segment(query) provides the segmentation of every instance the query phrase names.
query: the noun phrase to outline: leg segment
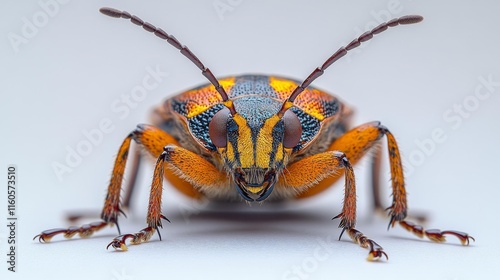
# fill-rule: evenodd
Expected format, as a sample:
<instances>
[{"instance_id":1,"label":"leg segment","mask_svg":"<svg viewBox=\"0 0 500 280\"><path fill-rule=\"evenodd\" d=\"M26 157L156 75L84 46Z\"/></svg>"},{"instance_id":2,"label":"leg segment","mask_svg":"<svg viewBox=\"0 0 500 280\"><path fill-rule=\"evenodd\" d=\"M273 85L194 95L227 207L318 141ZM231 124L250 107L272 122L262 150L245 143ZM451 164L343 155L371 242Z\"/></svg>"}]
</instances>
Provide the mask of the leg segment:
<instances>
[{"instance_id":1,"label":"leg segment","mask_svg":"<svg viewBox=\"0 0 500 280\"><path fill-rule=\"evenodd\" d=\"M65 229L53 229L44 231L35 237L41 242L49 242L55 235L63 234L67 238L72 238L77 232L82 237L89 237L95 232L103 228L107 225L111 225L116 224L120 234L120 229L118 225L118 214L124 214L120 207L120 192L127 158L131 141L134 137L134 133L130 133L125 139L120 147L115 161L111 179L109 184L104 206L101 215L102 221L78 227L72 227Z\"/></svg>"},{"instance_id":2,"label":"leg segment","mask_svg":"<svg viewBox=\"0 0 500 280\"><path fill-rule=\"evenodd\" d=\"M372 240L367 238L364 234L355 229L351 228L352 229L347 229L348 234L351 239L361 247L364 248L369 249L369 254L367 258L368 261L374 261L379 260L383 255L388 261L388 257L387 255L383 250L383 249L379 244Z\"/></svg>"},{"instance_id":3,"label":"leg segment","mask_svg":"<svg viewBox=\"0 0 500 280\"><path fill-rule=\"evenodd\" d=\"M388 208L390 219L389 227L393 227L397 223L407 230L421 237L427 237L433 241L441 242L445 241L444 235L452 235L458 237L463 245L468 245L473 238L467 234L457 231L449 231L429 230L425 231L422 227L406 221L407 213L407 202L401 158L400 153L395 138L389 130L378 122L372 122L357 127L338 138L335 142L331 144L328 150L343 151L353 164L357 162L385 135L387 138L392 187L392 194L393 200L392 205ZM307 192L317 193L331 184L342 175L342 173L327 178L312 188ZM381 207L381 201L376 199L374 204L376 208ZM377 197L379 192L375 182L374 196ZM378 172L379 166L373 166L374 172ZM379 165L376 159L375 160L375 165ZM379 180L375 175L374 180ZM319 187L319 191L314 189Z\"/></svg>"},{"instance_id":4,"label":"leg segment","mask_svg":"<svg viewBox=\"0 0 500 280\"><path fill-rule=\"evenodd\" d=\"M123 199L122 205L124 209L129 209L134 192L135 188L137 185L137 180L140 167L142 160L142 155L140 149L136 144L132 148L134 156L133 156L131 164L133 166L130 168L130 172L126 185L127 185L125 189L125 195Z\"/></svg>"},{"instance_id":5,"label":"leg segment","mask_svg":"<svg viewBox=\"0 0 500 280\"><path fill-rule=\"evenodd\" d=\"M207 188L217 188L227 183L227 175L219 170L209 162L197 154L190 151L174 145L167 145L164 149L163 153L159 156L155 166L151 187L147 218L147 227L137 233L121 235L113 239L107 248L111 246L116 249L127 250L126 241L131 238L130 243L134 245L147 242L162 224L161 219L167 220L161 213L161 205L163 177L165 168L169 169L183 179L196 186Z\"/></svg>"},{"instance_id":6,"label":"leg segment","mask_svg":"<svg viewBox=\"0 0 500 280\"><path fill-rule=\"evenodd\" d=\"M119 234L120 232L118 225L118 215L123 212L120 207L121 206L120 195L124 173L132 139L142 146L151 154L157 158L163 151L163 147L168 144L177 144L176 140L164 131L149 125L139 125L135 130L126 137L119 149L114 165L113 170L101 216L102 221L79 227L72 227L65 229L53 229L45 231L35 237L42 242L48 242L56 235L64 234L69 239L79 232L81 237L87 237L108 225L117 224ZM174 176L174 174L170 171L165 171L165 177ZM188 190L190 185L184 187ZM196 192L194 189L192 192Z\"/></svg>"},{"instance_id":7,"label":"leg segment","mask_svg":"<svg viewBox=\"0 0 500 280\"><path fill-rule=\"evenodd\" d=\"M67 238L71 238L77 234L83 238L91 236L95 232L105 227L109 223L102 221L100 222L96 222L78 227L60 228L53 229L44 231L40 234L34 237L33 240L38 238L39 242L43 242L45 243L50 242L52 238L56 235L63 234Z\"/></svg>"},{"instance_id":8,"label":"leg segment","mask_svg":"<svg viewBox=\"0 0 500 280\"><path fill-rule=\"evenodd\" d=\"M113 239L106 248L113 246L113 248L125 251L128 249L126 245L126 239L132 239L130 244L138 244L149 241L149 240L157 229L162 226L161 218L168 221L166 217L161 214L161 203L162 191L163 173L164 169L163 164L165 160L165 155L163 152L158 159L154 169L153 180L151 187L147 218L147 222L148 226L137 233L121 235ZM158 232L161 241L161 236L158 230Z\"/></svg>"},{"instance_id":9,"label":"leg segment","mask_svg":"<svg viewBox=\"0 0 500 280\"><path fill-rule=\"evenodd\" d=\"M380 131L387 136L388 143L389 157L391 172L391 177L393 192L393 204L388 208L390 219L389 227L394 227L395 223L397 222L405 229L416 234L418 236L422 237L424 236L435 242L445 242L445 235L453 235L460 239L461 245L469 245L470 239L475 240L474 238L465 233L457 231L451 231L449 230L441 232L440 230L423 230L422 226L413 224L413 223L405 221L407 214L406 190L405 189L403 171L400 153L395 139L388 129L379 125ZM423 231L423 235L419 233Z\"/></svg>"},{"instance_id":10,"label":"leg segment","mask_svg":"<svg viewBox=\"0 0 500 280\"><path fill-rule=\"evenodd\" d=\"M413 223L408 221L399 221L400 226L401 226L408 231L413 233L417 236L421 238L427 237L428 239L432 241L441 243L446 241L446 235L456 236L460 241L463 246L469 246L470 240L475 241L475 239L471 236L466 233L458 231L450 230L443 231L436 229L424 230L422 226Z\"/></svg>"},{"instance_id":11,"label":"leg segment","mask_svg":"<svg viewBox=\"0 0 500 280\"><path fill-rule=\"evenodd\" d=\"M344 134L331 144L328 150L333 151L340 151L344 152L352 164L356 164L369 150L373 148L385 134L388 140L388 147L391 172L392 188L393 203L390 208L392 216L397 216L397 220L401 220L405 218L407 209L406 196L402 166L398 147L393 135L383 126L378 122L371 122L357 127ZM327 188L344 174L340 173L334 176L328 177L317 185L308 190L304 196L319 192Z\"/></svg>"},{"instance_id":12,"label":"leg segment","mask_svg":"<svg viewBox=\"0 0 500 280\"><path fill-rule=\"evenodd\" d=\"M384 207L383 209L382 202L380 192L380 185L381 163L381 149L376 149L373 155L372 156L372 160L371 164L372 178L371 177L372 182L373 208L374 212L379 213L383 213L384 211Z\"/></svg>"},{"instance_id":13,"label":"leg segment","mask_svg":"<svg viewBox=\"0 0 500 280\"><path fill-rule=\"evenodd\" d=\"M378 128L379 122L371 122L373 123L368 123L355 128L347 132L332 143L327 150L330 151L341 151L345 153L351 164L355 165L377 142L383 135L380 133ZM325 178L298 196L298 198L303 198L315 195L327 189L342 177L343 171L337 173Z\"/></svg>"},{"instance_id":14,"label":"leg segment","mask_svg":"<svg viewBox=\"0 0 500 280\"><path fill-rule=\"evenodd\" d=\"M333 219L339 218L341 219L339 227L343 228L340 238L345 230L347 231L352 240L360 245L361 247L369 249L368 260L378 260L382 256L387 256L382 247L378 245L375 241L369 239L360 232L355 229L356 219L356 190L354 173L352 167L345 154L341 152L329 151L307 157L290 165L282 176L287 188L288 187L300 189L304 187L312 186L321 180L337 173L342 169L345 173L344 203L342 212Z\"/></svg>"}]
</instances>

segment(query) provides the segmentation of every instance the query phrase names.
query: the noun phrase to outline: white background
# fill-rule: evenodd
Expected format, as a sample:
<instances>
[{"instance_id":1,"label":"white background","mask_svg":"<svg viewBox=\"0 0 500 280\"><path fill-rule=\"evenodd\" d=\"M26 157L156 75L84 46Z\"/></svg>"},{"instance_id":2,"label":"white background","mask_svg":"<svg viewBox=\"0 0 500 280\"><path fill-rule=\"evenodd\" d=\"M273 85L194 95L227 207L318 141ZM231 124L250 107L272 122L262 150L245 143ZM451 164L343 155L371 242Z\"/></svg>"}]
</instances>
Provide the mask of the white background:
<instances>
[{"instance_id":1,"label":"white background","mask_svg":"<svg viewBox=\"0 0 500 280\"><path fill-rule=\"evenodd\" d=\"M209 1L72 1L58 6L45 24L26 36L22 32L26 21L40 23L46 13L37 1L2 1L0 9L1 103L0 182L0 219L0 274L13 279L145 279L150 276L197 279L326 279L335 277L400 279L484 279L499 275L498 206L500 86L479 92L490 95L480 100L473 96L481 84L480 77L500 81L499 3L492 1L321 1ZM129 11L173 34L191 49L218 76L251 73L276 74L303 79L339 47L389 15L420 14L426 18L421 24L394 28L378 36L364 47L335 64L313 84L337 95L356 109L356 124L379 119L397 136L406 164L410 211L430 214L429 228L466 230L478 240L469 247L463 248L451 236L448 244L436 244L421 240L398 228L386 231L388 219L374 218L369 209L370 196L366 162L357 166L359 229L382 245L391 258L388 262L370 263L365 261L367 251L351 243L346 236L338 243L338 221L330 221L342 208L342 183L315 198L281 206L264 205L248 207L243 203L220 210L194 203L165 186L163 212L172 222L161 231L164 240L133 247L126 254L103 249L116 234L115 229L106 229L90 239L65 241L58 237L49 245L30 240L43 229L68 225L63 216L73 210L100 211L115 154L122 140L137 124L146 122L150 108L173 94L206 82L198 70L172 47L130 23L102 16L97 12L100 6L110 6ZM7 272L6 170L9 163L18 166L18 273ZM81 131L97 129L103 119L111 120L113 127L82 161L59 180L52 167L55 161L64 165L68 147L74 149L86 139ZM142 83L150 66L170 74L126 115L118 113L110 107ZM134 232L144 227L151 167L144 164L138 196L128 219L120 220L123 232ZM435 129L441 129L446 137L426 155L415 142L430 138ZM442 116L464 101L470 110L461 116L452 112L453 122ZM384 170L386 205L390 204L388 166ZM8 39L16 35L25 38L25 42L17 46ZM231 9L217 12L215 6L225 4ZM320 240L333 240L326 248ZM407 160L413 155L413 164Z\"/></svg>"}]
</instances>

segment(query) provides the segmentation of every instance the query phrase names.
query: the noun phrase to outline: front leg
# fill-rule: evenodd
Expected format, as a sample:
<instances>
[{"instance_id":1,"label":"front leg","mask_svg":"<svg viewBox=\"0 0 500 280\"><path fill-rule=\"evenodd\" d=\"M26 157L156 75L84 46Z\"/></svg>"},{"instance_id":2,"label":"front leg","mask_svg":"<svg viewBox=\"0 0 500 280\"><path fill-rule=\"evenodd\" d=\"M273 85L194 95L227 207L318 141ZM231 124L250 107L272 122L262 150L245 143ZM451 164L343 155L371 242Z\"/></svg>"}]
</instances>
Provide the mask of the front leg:
<instances>
[{"instance_id":1,"label":"front leg","mask_svg":"<svg viewBox=\"0 0 500 280\"><path fill-rule=\"evenodd\" d=\"M368 238L359 231L355 229L356 221L356 191L354 171L347 157L343 152L333 151L329 151L307 157L288 166L282 176L284 181L285 187L300 190L316 185L320 181L343 170L345 174L344 201L342 212L333 219L340 218L341 220L339 226L342 230L339 239L346 230L351 239L360 246L369 250L368 260L377 260L384 256L387 258L387 254L383 250L383 248L374 241Z\"/></svg>"},{"instance_id":2,"label":"front leg","mask_svg":"<svg viewBox=\"0 0 500 280\"><path fill-rule=\"evenodd\" d=\"M146 222L148 226L137 233L121 235L113 239L107 248L111 246L116 249L127 250L126 241L131 238L130 244L135 245L149 241L156 230L161 241L161 236L158 230L162 225L162 220L169 220L162 215L161 207L162 203L163 177L165 167L171 170L181 178L196 186L202 186L210 188L215 188L219 187L227 181L227 175L219 170L209 162L200 156L190 151L174 145L167 145L162 153L158 158L155 166L151 188Z\"/></svg>"}]
</instances>

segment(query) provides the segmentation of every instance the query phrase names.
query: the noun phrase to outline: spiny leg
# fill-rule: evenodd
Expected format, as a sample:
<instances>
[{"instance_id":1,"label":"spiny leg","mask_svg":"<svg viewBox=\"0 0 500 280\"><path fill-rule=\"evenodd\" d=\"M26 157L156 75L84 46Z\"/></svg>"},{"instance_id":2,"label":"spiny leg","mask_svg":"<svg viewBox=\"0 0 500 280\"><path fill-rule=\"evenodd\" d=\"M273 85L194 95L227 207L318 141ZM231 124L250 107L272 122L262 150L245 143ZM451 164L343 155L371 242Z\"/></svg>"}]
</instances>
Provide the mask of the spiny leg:
<instances>
[{"instance_id":1,"label":"spiny leg","mask_svg":"<svg viewBox=\"0 0 500 280\"><path fill-rule=\"evenodd\" d=\"M151 187L147 218L147 222L148 226L137 233L121 235L116 237L111 241L106 248L112 246L116 249L127 250L126 242L129 238L131 244L140 244L149 241L155 231L157 231L159 227L162 227L161 219L167 220L161 213L161 205L162 189L163 173L164 169L163 165L166 157L166 153L162 153L159 157L156 163L153 176L153 180ZM159 237L161 241L161 236L158 230Z\"/></svg>"},{"instance_id":2,"label":"spiny leg","mask_svg":"<svg viewBox=\"0 0 500 280\"><path fill-rule=\"evenodd\" d=\"M356 192L354 172L350 163L346 156L343 152L330 151L313 155L302 159L289 165L283 175L283 179L285 187L298 189L298 190L312 186L318 182L343 170L345 175L344 200L342 212L332 219L341 218L339 226L342 230L339 239L340 239L344 231L347 231L352 240L360 246L369 250L368 261L377 260L384 256L387 258L387 254L383 250L376 242L366 237L359 231L355 229L356 219Z\"/></svg>"},{"instance_id":3,"label":"spiny leg","mask_svg":"<svg viewBox=\"0 0 500 280\"><path fill-rule=\"evenodd\" d=\"M425 231L422 226L411 223L406 221L407 213L407 202L403 171L400 153L395 138L389 130L378 122L372 122L360 126L348 132L339 138L330 146L329 150L339 150L345 152L347 156L355 162L358 160L385 135L387 138L387 142L389 154L389 161L391 173L392 190L393 204L386 210L389 210L390 222L388 227L393 227L397 223L407 230L421 237L426 237L433 241L440 242L445 242L445 235L452 235L458 237L460 241L463 245L468 245L470 240L475 240L467 234L457 231L445 230L447 231L431 230Z\"/></svg>"},{"instance_id":4,"label":"spiny leg","mask_svg":"<svg viewBox=\"0 0 500 280\"><path fill-rule=\"evenodd\" d=\"M372 194L373 202L372 204L373 210L377 215L384 216L386 215L386 211L382 204L381 193L380 179L381 171L381 167L382 151L381 146L377 144L373 149L374 151L370 153L371 157L371 178ZM416 221L420 223L425 223L428 219L424 213L419 213L411 212L406 215L408 219Z\"/></svg>"},{"instance_id":5,"label":"spiny leg","mask_svg":"<svg viewBox=\"0 0 500 280\"><path fill-rule=\"evenodd\" d=\"M469 245L470 241L471 240L475 241L475 239L467 234L459 231L445 230L447 231L433 230L424 230L422 226L413 224L413 223L405 221L407 204L406 201L406 192L404 183L403 170L399 150L395 139L388 129L383 126L379 126L380 131L386 135L388 143L389 154L389 158L391 169L391 178L393 186L393 204L388 208L390 217L389 227L394 227L396 221L404 228L422 238L424 236L433 241L438 242L442 242L446 241L445 235L452 235L457 237L460 241L462 245Z\"/></svg>"},{"instance_id":6,"label":"spiny leg","mask_svg":"<svg viewBox=\"0 0 500 280\"><path fill-rule=\"evenodd\" d=\"M126 241L130 239L130 244L135 245L149 241L152 236L162 225L161 219L167 220L161 213L162 184L165 167L172 171L184 180L198 187L211 188L219 188L227 183L227 175L202 157L195 153L180 147L173 145L166 145L164 151L158 158L155 167L149 200L147 219L147 227L134 234L127 234L118 236L110 242L107 248L111 246L116 249L127 250ZM159 238L162 239L158 230Z\"/></svg>"},{"instance_id":7,"label":"spiny leg","mask_svg":"<svg viewBox=\"0 0 500 280\"><path fill-rule=\"evenodd\" d=\"M153 156L158 157L162 152L164 146L170 143L178 144L172 136L161 130L152 126L146 125L138 125L136 129L126 137L119 149L114 165L103 209L101 215L102 221L78 227L70 227L66 229L59 228L47 230L36 236L40 242L49 242L54 236L63 234L66 238L71 238L77 233L83 237L87 237L108 225L116 224L120 235L120 229L118 226L118 215L123 213L120 207L120 195L123 178L132 139L145 148Z\"/></svg>"}]
</instances>

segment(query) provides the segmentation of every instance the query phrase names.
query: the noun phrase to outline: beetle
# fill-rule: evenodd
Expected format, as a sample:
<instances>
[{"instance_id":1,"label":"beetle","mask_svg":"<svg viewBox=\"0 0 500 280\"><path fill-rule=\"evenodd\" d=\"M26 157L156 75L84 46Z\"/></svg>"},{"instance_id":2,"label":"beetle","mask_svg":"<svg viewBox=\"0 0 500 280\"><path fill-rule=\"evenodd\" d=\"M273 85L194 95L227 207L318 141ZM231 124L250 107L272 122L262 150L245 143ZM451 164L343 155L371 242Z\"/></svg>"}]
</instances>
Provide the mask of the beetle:
<instances>
[{"instance_id":1,"label":"beetle","mask_svg":"<svg viewBox=\"0 0 500 280\"><path fill-rule=\"evenodd\" d=\"M425 230L422 226L407 221L407 199L400 153L394 135L379 122L371 122L355 127L351 127L352 109L335 96L311 86L312 82L323 74L325 70L349 51L390 27L418 23L424 19L419 15L410 15L390 20L362 34L345 46L340 48L302 82L278 76L256 75L233 76L219 79L185 46L180 43L175 37L129 13L111 8L101 8L100 12L110 17L126 19L165 40L198 67L210 83L181 93L167 100L152 112L152 125L141 124L127 136L119 148L101 215L101 221L77 227L61 228L44 231L35 237L41 242L49 242L54 236L62 234L69 239L78 233L81 237L87 237L108 225L117 225L119 235L118 217L129 204L133 181L124 202L120 197L123 179L131 142L135 141L156 159L151 186L147 217L147 227L136 233L116 236L107 247L124 251L128 249L126 242L137 244L146 242L154 235L162 225L162 220L168 220L161 212L162 185L165 177L179 191L192 198L235 200L240 199L248 202L299 199L319 194L344 176L344 199L342 212L333 218L340 219L341 237L345 231L356 244L369 250L368 260L378 260L388 256L380 245L356 229L356 192L355 177L352 166L367 154L385 136L387 140L392 186L392 205L386 209L390 218L389 228L398 224L408 231L436 242L444 242L447 235L458 237L462 245L468 245L474 238L468 234L458 231ZM377 179L373 181L375 210L383 210L379 196ZM374 153L372 157L374 164L372 177L378 178L380 153ZM138 156L132 169L132 178L136 175L139 160Z\"/></svg>"}]
</instances>

